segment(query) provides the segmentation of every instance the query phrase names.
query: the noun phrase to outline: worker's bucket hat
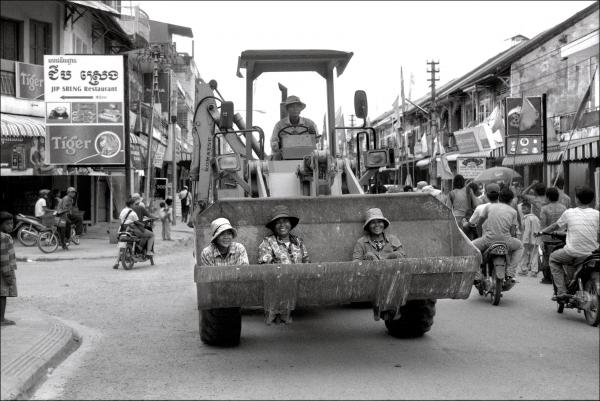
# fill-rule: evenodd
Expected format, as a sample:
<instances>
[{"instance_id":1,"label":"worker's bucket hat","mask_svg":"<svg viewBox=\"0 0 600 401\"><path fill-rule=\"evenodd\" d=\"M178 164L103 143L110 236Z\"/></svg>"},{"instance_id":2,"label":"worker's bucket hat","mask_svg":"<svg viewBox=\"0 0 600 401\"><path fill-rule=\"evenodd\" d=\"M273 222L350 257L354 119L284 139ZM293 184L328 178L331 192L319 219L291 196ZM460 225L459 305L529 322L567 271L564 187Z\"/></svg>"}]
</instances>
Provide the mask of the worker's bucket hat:
<instances>
[{"instance_id":1,"label":"worker's bucket hat","mask_svg":"<svg viewBox=\"0 0 600 401\"><path fill-rule=\"evenodd\" d=\"M217 218L211 222L210 226L212 235L211 242L212 242L222 233L227 230L231 230L234 238L237 236L237 230L231 225L230 221L226 218Z\"/></svg>"},{"instance_id":2,"label":"worker's bucket hat","mask_svg":"<svg viewBox=\"0 0 600 401\"><path fill-rule=\"evenodd\" d=\"M390 224L389 220L383 216L383 215L382 211L378 208L372 208L367 210L366 215L366 219L363 228L366 231L368 231L368 226L371 221L376 220L382 220L384 223L384 228L387 228Z\"/></svg>"},{"instance_id":3,"label":"worker's bucket hat","mask_svg":"<svg viewBox=\"0 0 600 401\"><path fill-rule=\"evenodd\" d=\"M300 104L302 107L302 111L306 106L307 105L303 103L298 96L295 96L293 95L286 98L285 103L286 109L289 105L294 104Z\"/></svg>"},{"instance_id":4,"label":"worker's bucket hat","mask_svg":"<svg viewBox=\"0 0 600 401\"><path fill-rule=\"evenodd\" d=\"M68 193L73 192L77 192L76 188L72 187L68 187L66 192Z\"/></svg>"},{"instance_id":5,"label":"worker's bucket hat","mask_svg":"<svg viewBox=\"0 0 600 401\"><path fill-rule=\"evenodd\" d=\"M276 220L284 217L289 219L291 224L291 230L299 223L299 218L291 215L287 206L281 205L277 205L272 208L271 213L271 217L269 221L265 226L274 232L274 225Z\"/></svg>"}]
</instances>

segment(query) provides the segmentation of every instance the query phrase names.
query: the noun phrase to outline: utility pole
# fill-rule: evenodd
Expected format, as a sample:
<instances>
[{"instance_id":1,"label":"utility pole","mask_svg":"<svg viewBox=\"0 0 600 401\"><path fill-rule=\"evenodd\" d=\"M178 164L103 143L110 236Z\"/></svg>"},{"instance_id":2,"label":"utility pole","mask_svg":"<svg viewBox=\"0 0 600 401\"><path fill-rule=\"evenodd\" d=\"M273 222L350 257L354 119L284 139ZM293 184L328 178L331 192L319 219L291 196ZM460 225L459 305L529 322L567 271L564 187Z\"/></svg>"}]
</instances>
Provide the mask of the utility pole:
<instances>
[{"instance_id":1,"label":"utility pole","mask_svg":"<svg viewBox=\"0 0 600 401\"><path fill-rule=\"evenodd\" d=\"M430 86L431 88L431 101L429 121L431 138L431 156L430 160L429 169L430 185L434 179L437 181L434 168L435 158L434 140L437 133L436 130L437 115L436 110L436 94L435 89L436 85L435 82L440 80L435 75L441 71L435 67L440 63L433 61L428 61L427 63L430 68L427 72L431 74L429 79L427 80L431 82Z\"/></svg>"}]
</instances>

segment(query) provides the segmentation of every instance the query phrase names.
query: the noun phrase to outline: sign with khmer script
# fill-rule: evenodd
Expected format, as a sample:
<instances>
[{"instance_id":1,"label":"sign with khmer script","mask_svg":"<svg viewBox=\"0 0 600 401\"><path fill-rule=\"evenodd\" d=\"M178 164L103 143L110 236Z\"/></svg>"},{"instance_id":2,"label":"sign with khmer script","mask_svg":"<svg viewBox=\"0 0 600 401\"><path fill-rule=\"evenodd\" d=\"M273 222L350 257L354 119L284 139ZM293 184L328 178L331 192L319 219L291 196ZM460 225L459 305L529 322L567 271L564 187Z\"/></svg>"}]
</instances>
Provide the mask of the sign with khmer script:
<instances>
[{"instance_id":1,"label":"sign with khmer script","mask_svg":"<svg viewBox=\"0 0 600 401\"><path fill-rule=\"evenodd\" d=\"M125 90L123 56L101 55L44 55L44 78L46 113L46 147L47 159L50 164L85 165L107 165L124 164L125 160L124 147L124 116L129 110L124 110L125 102Z\"/></svg>"}]
</instances>

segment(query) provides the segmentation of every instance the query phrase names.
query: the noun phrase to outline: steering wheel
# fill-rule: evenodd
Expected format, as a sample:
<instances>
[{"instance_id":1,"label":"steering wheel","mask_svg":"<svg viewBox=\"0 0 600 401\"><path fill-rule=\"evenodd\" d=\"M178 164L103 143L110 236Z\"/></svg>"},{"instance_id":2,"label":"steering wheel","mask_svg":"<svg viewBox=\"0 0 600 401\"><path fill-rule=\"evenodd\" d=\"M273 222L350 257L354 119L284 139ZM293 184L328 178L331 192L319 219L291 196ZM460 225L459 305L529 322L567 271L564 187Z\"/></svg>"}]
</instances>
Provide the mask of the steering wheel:
<instances>
[{"instance_id":1,"label":"steering wheel","mask_svg":"<svg viewBox=\"0 0 600 401\"><path fill-rule=\"evenodd\" d=\"M308 133L310 133L311 127L301 124L297 124L299 125L292 126L288 126L281 129L279 131L277 134L278 141L279 145L279 149L281 150L282 141L281 134L286 133L284 134L291 135L300 135Z\"/></svg>"}]
</instances>

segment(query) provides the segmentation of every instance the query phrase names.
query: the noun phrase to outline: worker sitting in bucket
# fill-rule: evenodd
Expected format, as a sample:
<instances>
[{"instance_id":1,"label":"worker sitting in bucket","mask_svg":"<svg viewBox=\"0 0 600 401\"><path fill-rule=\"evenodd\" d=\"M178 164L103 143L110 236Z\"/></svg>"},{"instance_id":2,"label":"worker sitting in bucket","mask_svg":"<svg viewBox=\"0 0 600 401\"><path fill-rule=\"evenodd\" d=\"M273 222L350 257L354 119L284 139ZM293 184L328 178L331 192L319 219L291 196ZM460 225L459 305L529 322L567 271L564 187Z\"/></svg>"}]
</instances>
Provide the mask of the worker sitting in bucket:
<instances>
[{"instance_id":1,"label":"worker sitting in bucket","mask_svg":"<svg viewBox=\"0 0 600 401\"><path fill-rule=\"evenodd\" d=\"M385 233L385 230L390 224L389 220L383 216L382 211L378 208L370 208L366 214L366 220L362 228L367 234L358 239L354 248L353 255L353 260L378 260L404 258L406 255L403 250L400 240L394 235Z\"/></svg>"},{"instance_id":2,"label":"worker sitting in bucket","mask_svg":"<svg viewBox=\"0 0 600 401\"><path fill-rule=\"evenodd\" d=\"M291 215L287 207L282 205L276 205L271 212L271 217L269 221L266 225L274 234L266 237L259 246L258 253L258 264L289 264L310 263L309 256L303 240L289 232L299 223L299 218Z\"/></svg>"},{"instance_id":3,"label":"worker sitting in bucket","mask_svg":"<svg viewBox=\"0 0 600 401\"><path fill-rule=\"evenodd\" d=\"M272 159L275 160L281 160L282 158L281 150L282 142L282 136L289 135L299 135L308 133L315 136L315 145L320 136L315 123L310 119L300 116L301 111L307 106L296 96L290 96L286 99L285 104L288 116L276 123L271 137Z\"/></svg>"}]
</instances>

